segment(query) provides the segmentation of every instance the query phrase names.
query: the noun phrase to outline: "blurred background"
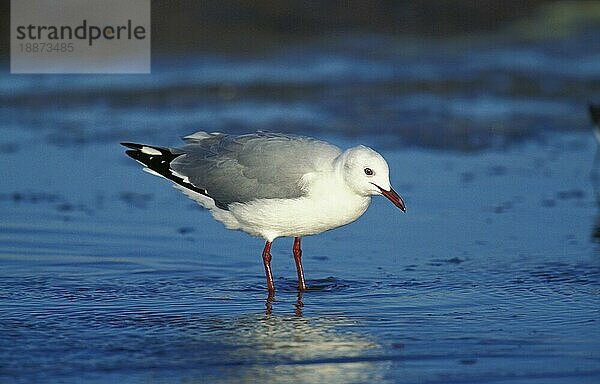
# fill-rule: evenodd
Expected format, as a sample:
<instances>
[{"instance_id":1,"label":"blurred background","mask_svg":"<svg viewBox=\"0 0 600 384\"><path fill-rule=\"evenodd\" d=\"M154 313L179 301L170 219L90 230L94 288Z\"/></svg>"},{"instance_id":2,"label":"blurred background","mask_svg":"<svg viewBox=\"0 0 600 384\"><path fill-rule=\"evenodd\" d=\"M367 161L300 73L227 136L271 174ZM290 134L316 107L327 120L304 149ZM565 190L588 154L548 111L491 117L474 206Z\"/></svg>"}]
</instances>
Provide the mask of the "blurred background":
<instances>
[{"instance_id":1,"label":"blurred background","mask_svg":"<svg viewBox=\"0 0 600 384\"><path fill-rule=\"evenodd\" d=\"M37 118L43 121L42 134L57 142L112 140L116 137L181 134L202 129L238 132L260 129L285 131L324 132L354 135L375 131L387 135L386 142L432 147L471 150L515 142L551 130L589 130L585 106L600 94L600 43L597 38L600 25L600 3L593 1L440 1L422 2L400 1L342 1L305 3L297 1L152 1L152 76L8 76L6 69L1 79L0 97L2 121L24 121L35 127ZM0 47L5 70L8 66L8 0L0 6L2 41ZM34 108L36 117L24 112ZM68 113L55 113L68 108Z\"/></svg>"}]
</instances>

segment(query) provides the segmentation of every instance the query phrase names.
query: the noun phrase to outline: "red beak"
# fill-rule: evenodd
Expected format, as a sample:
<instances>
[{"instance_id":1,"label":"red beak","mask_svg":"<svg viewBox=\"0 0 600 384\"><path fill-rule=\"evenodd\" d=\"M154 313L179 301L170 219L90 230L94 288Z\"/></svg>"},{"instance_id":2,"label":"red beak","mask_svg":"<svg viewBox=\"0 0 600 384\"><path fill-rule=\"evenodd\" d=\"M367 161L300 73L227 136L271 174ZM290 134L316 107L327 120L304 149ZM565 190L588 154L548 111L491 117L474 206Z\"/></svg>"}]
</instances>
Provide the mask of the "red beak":
<instances>
[{"instance_id":1,"label":"red beak","mask_svg":"<svg viewBox=\"0 0 600 384\"><path fill-rule=\"evenodd\" d=\"M406 212L406 209L405 204L403 200L394 190L391 186L389 191L387 191L378 186L377 186L380 190L382 194L383 195L390 200L393 204L399 208L404 212Z\"/></svg>"}]
</instances>

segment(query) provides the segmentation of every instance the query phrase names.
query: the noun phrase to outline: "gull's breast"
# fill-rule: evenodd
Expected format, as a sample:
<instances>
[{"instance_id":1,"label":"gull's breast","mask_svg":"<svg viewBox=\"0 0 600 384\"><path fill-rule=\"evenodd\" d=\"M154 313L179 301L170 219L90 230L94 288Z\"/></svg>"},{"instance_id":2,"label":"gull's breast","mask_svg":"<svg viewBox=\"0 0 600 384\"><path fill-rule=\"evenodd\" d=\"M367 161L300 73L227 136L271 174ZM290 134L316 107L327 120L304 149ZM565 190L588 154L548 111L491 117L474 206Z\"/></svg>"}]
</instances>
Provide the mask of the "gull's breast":
<instances>
[{"instance_id":1,"label":"gull's breast","mask_svg":"<svg viewBox=\"0 0 600 384\"><path fill-rule=\"evenodd\" d=\"M351 194L344 196L330 194L326 195L319 194L292 199L261 199L246 203L234 203L229 206L230 212L240 222L240 229L253 235L272 240L277 237L284 237L293 236L298 237L316 234L348 224L354 221L364 213L370 204L370 198Z\"/></svg>"}]
</instances>

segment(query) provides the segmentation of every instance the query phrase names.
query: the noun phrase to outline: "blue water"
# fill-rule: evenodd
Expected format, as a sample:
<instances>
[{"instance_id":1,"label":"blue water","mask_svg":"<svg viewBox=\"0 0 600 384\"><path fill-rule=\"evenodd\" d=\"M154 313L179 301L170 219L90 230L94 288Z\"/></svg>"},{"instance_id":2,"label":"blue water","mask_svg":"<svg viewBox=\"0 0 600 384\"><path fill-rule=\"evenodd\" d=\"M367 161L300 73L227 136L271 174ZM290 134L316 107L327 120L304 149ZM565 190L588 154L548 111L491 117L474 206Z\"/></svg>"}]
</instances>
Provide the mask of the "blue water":
<instances>
[{"instance_id":1,"label":"blue water","mask_svg":"<svg viewBox=\"0 0 600 384\"><path fill-rule=\"evenodd\" d=\"M597 383L600 379L600 261L598 192L590 176L598 147L584 108L600 90L599 41L584 33L565 41L505 42L492 47L469 43L438 45L434 52L418 45L408 52L398 42L368 38L289 49L264 58L190 57L176 63L157 57L152 76L0 76L0 156L2 167L0 193L0 382L131 383L343 382L348 383ZM315 135L343 147L364 143L377 148L390 163L392 184L408 203L405 215L383 198L376 198L367 213L354 224L303 240L304 264L309 290L298 295L290 239L278 239L272 248L276 295L268 298L261 259L262 241L227 229L163 180L141 172L140 167L125 156L117 142L124 140L173 145L180 136L201 129L239 132L266 129Z\"/></svg>"}]
</instances>

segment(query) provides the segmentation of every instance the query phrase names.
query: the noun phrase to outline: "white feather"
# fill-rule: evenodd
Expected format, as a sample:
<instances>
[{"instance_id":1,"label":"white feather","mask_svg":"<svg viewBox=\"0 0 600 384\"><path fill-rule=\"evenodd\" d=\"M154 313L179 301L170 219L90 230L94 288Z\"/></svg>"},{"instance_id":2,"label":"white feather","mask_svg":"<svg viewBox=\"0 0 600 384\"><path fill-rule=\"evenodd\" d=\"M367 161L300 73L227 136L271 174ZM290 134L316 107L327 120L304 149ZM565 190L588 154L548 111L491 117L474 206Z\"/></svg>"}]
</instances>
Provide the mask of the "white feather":
<instances>
[{"instance_id":1,"label":"white feather","mask_svg":"<svg viewBox=\"0 0 600 384\"><path fill-rule=\"evenodd\" d=\"M152 175L156 176L167 179L162 175L147 167L144 167L143 170L144 171Z\"/></svg>"},{"instance_id":2,"label":"white feather","mask_svg":"<svg viewBox=\"0 0 600 384\"><path fill-rule=\"evenodd\" d=\"M163 154L158 150L151 147L143 146L142 145L141 151L142 153L153 156L158 156Z\"/></svg>"},{"instance_id":3,"label":"white feather","mask_svg":"<svg viewBox=\"0 0 600 384\"><path fill-rule=\"evenodd\" d=\"M208 133L203 131L199 131L184 137L184 139L193 140L201 140L206 139L219 134L218 132Z\"/></svg>"}]
</instances>

